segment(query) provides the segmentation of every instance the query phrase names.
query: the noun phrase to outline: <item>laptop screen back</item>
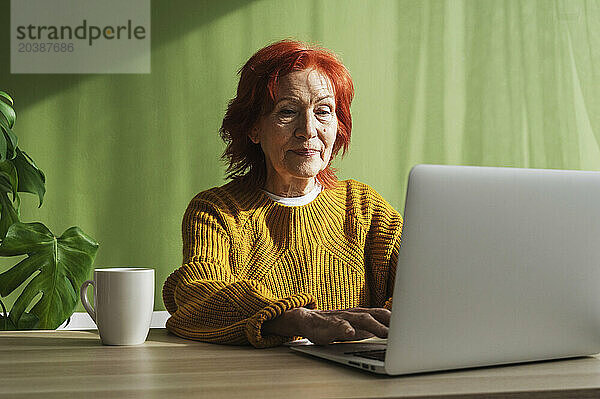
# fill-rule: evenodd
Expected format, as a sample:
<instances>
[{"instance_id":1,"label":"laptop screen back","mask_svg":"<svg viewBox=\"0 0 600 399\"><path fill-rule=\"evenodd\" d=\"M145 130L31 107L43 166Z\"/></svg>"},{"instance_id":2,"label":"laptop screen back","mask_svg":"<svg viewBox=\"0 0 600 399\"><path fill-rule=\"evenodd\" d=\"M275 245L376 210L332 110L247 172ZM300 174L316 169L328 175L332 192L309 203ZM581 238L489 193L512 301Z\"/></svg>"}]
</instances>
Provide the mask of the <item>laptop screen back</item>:
<instances>
[{"instance_id":1,"label":"laptop screen back","mask_svg":"<svg viewBox=\"0 0 600 399\"><path fill-rule=\"evenodd\" d=\"M600 172L424 165L417 165L410 173L404 217L404 226L396 276L392 317L385 367L388 374L398 374L586 355L600 352Z\"/></svg>"}]
</instances>

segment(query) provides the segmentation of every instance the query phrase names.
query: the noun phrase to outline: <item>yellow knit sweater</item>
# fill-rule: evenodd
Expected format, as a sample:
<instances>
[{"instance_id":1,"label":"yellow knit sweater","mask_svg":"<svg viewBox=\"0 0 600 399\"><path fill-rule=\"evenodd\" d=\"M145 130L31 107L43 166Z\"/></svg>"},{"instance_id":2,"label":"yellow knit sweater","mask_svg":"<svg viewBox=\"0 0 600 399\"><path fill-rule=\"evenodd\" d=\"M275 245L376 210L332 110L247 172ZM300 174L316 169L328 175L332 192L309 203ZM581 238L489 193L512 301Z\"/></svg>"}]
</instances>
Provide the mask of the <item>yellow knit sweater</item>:
<instances>
[{"instance_id":1,"label":"yellow knit sweater","mask_svg":"<svg viewBox=\"0 0 600 399\"><path fill-rule=\"evenodd\" d=\"M277 317L287 310L297 307L336 309L391 306L386 300L391 296L400 241L402 218L380 195L367 185L351 180L339 182L334 188L324 190L309 204L293 207L274 202L260 190L245 183L243 179L237 179L223 186L201 192L192 199L183 217L183 265L168 277L163 288L163 302L171 315L166 325L170 332L185 338L228 344L251 344L257 347L275 346L294 338L261 334L262 323Z\"/></svg>"}]
</instances>

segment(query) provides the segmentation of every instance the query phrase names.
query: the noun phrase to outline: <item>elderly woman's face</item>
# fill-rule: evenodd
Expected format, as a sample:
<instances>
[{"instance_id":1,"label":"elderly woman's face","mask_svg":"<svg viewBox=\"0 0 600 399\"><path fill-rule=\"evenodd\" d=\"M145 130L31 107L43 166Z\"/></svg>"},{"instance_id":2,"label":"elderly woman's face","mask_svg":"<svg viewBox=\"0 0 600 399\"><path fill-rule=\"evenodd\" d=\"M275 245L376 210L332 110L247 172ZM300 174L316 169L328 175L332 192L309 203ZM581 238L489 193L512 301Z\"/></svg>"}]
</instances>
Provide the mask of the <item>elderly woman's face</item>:
<instances>
[{"instance_id":1,"label":"elderly woman's face","mask_svg":"<svg viewBox=\"0 0 600 399\"><path fill-rule=\"evenodd\" d=\"M280 78L273 110L260 119L250 135L252 142L260 144L266 158L267 174L267 183L266 188L288 186L302 180L306 181L312 179L328 165L337 133L338 123L335 111L335 98L333 88L327 76L314 69L307 69L290 73Z\"/></svg>"}]
</instances>

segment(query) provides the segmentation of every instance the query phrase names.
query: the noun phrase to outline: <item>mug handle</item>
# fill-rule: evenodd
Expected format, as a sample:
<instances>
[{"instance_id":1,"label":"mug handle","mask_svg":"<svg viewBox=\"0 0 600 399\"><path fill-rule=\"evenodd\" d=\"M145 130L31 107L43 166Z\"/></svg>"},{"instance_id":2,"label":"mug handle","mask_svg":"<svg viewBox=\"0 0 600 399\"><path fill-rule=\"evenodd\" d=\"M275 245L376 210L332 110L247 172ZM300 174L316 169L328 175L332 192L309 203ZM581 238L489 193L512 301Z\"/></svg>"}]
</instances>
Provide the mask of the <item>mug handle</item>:
<instances>
[{"instance_id":1,"label":"mug handle","mask_svg":"<svg viewBox=\"0 0 600 399\"><path fill-rule=\"evenodd\" d=\"M80 289L80 295L81 301L83 306L87 312L91 317L96 324L96 313L89 301L87 295L87 289L89 285L93 286L94 295L96 295L95 292L96 287L94 280L88 280L83 283Z\"/></svg>"}]
</instances>

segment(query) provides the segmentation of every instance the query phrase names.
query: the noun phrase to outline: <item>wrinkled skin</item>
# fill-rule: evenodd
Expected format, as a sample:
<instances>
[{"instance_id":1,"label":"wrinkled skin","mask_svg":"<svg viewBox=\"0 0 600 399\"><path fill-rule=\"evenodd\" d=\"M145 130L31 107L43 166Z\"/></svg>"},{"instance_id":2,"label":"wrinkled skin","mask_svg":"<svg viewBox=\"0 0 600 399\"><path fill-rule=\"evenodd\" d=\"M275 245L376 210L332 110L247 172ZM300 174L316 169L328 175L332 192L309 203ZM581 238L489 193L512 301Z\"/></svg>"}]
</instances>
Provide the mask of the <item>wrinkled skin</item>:
<instances>
[{"instance_id":1,"label":"wrinkled skin","mask_svg":"<svg viewBox=\"0 0 600 399\"><path fill-rule=\"evenodd\" d=\"M323 345L338 341L359 340L376 336L382 338L387 338L391 312L383 308L355 308L344 310L313 310L302 308L295 308L287 311L281 316L273 320L265 322L262 329L263 334L273 334L285 336L301 336L307 338L315 344Z\"/></svg>"}]
</instances>

